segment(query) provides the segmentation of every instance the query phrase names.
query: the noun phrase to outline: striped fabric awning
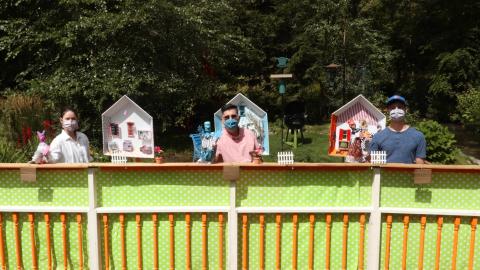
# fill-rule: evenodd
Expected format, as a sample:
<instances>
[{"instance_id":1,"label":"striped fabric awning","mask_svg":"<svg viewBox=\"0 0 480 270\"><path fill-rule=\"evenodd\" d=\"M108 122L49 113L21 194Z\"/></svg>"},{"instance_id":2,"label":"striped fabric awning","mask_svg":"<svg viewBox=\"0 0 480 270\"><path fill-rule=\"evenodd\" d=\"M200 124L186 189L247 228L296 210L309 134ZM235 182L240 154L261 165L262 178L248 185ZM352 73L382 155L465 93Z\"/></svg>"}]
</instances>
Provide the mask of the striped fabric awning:
<instances>
[{"instance_id":1,"label":"striped fabric awning","mask_svg":"<svg viewBox=\"0 0 480 270\"><path fill-rule=\"evenodd\" d=\"M340 114L337 119L337 123L340 124L347 122L350 118L357 122L362 122L360 121L366 120L368 125L375 125L375 127L378 123L376 118L359 102L357 102L345 111Z\"/></svg>"}]
</instances>

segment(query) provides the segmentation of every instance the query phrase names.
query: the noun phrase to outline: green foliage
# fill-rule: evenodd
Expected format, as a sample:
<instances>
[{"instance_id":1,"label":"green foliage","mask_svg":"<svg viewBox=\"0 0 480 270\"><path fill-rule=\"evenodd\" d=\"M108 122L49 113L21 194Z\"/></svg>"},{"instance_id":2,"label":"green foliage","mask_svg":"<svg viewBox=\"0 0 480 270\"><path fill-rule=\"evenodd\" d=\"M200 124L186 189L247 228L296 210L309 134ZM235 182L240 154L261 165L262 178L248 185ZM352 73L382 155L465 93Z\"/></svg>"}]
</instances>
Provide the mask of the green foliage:
<instances>
[{"instance_id":1,"label":"green foliage","mask_svg":"<svg viewBox=\"0 0 480 270\"><path fill-rule=\"evenodd\" d=\"M26 162L26 158L24 152L19 149L18 149L11 143L4 139L0 138L0 163L13 163Z\"/></svg>"},{"instance_id":2,"label":"green foliage","mask_svg":"<svg viewBox=\"0 0 480 270\"><path fill-rule=\"evenodd\" d=\"M455 144L456 144L455 135L449 131L447 127L444 126L433 120L425 120L417 123L416 128L424 134L427 144L427 161L434 162L434 163L451 164L455 162L456 156L458 154L458 150Z\"/></svg>"},{"instance_id":3,"label":"green foliage","mask_svg":"<svg viewBox=\"0 0 480 270\"><path fill-rule=\"evenodd\" d=\"M472 88L466 92L461 94L457 96L458 100L458 107L457 105L458 116L462 123L469 127L473 127L477 134L480 133L480 88Z\"/></svg>"}]
</instances>

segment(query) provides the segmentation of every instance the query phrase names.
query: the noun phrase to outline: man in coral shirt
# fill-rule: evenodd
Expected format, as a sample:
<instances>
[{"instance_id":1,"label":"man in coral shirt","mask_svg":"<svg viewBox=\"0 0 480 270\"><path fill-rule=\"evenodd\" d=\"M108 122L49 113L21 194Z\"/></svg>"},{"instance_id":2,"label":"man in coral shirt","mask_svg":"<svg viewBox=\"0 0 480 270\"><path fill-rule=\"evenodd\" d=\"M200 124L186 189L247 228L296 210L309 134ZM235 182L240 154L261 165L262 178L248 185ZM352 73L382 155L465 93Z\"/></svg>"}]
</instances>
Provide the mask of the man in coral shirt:
<instances>
[{"instance_id":1,"label":"man in coral shirt","mask_svg":"<svg viewBox=\"0 0 480 270\"><path fill-rule=\"evenodd\" d=\"M240 117L237 106L232 104L226 104L221 108L222 114L222 123L224 127L222 134L217 142L216 147L215 162L252 162L252 157L250 152L261 149L253 132L247 129L238 127Z\"/></svg>"}]
</instances>

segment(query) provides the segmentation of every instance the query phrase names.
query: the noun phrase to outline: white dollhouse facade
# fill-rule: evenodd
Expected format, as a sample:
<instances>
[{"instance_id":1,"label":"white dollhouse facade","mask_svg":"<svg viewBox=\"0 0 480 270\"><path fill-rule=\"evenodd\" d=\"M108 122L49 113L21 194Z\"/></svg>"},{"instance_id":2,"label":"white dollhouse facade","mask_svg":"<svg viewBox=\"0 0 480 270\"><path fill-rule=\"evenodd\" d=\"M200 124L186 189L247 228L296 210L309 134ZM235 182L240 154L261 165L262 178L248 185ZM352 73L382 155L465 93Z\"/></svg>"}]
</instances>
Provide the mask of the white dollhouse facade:
<instances>
[{"instance_id":1,"label":"white dollhouse facade","mask_svg":"<svg viewBox=\"0 0 480 270\"><path fill-rule=\"evenodd\" d=\"M154 158L154 153L153 118L138 105L125 95L121 98L107 110L102 115L103 150L104 155L120 154L125 157L146 158Z\"/></svg>"}]
</instances>

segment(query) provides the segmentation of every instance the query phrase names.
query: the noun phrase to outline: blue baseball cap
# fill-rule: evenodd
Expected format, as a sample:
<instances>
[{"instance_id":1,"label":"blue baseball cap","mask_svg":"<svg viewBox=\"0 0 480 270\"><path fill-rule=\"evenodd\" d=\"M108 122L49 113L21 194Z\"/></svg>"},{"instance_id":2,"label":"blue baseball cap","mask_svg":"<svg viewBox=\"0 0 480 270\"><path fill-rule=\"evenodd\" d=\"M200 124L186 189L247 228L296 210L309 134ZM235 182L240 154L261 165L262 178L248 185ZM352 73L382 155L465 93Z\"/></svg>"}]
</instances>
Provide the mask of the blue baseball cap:
<instances>
[{"instance_id":1,"label":"blue baseball cap","mask_svg":"<svg viewBox=\"0 0 480 270\"><path fill-rule=\"evenodd\" d=\"M408 105L405 98L399 95L394 95L390 97L389 97L386 102L387 106L394 102L400 102L404 104L404 105Z\"/></svg>"}]
</instances>

